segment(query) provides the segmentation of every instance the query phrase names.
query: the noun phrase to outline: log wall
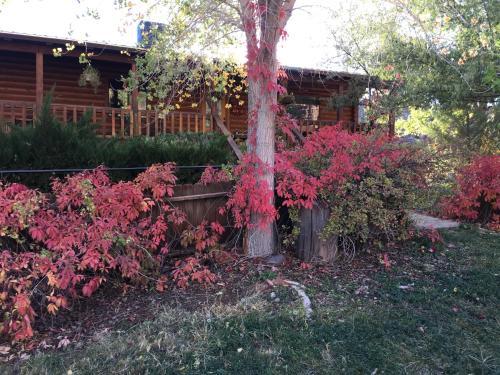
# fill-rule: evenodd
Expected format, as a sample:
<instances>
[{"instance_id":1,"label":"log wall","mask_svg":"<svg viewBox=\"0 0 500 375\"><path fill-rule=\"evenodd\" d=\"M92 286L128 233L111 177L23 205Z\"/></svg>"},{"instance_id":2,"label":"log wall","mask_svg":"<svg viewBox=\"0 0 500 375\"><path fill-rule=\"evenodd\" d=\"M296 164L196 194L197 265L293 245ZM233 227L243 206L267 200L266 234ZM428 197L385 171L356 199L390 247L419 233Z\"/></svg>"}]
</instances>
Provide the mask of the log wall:
<instances>
[{"instance_id":1,"label":"log wall","mask_svg":"<svg viewBox=\"0 0 500 375\"><path fill-rule=\"evenodd\" d=\"M128 65L103 61L93 61L93 66L99 71L101 84L97 89L89 86L79 86L78 82L81 74L85 66L79 63L77 59L70 57L55 57L46 55L44 58L44 92L47 93L54 87L53 104L78 105L86 106L109 107L109 93L110 81L114 79L119 79L127 74L130 68Z\"/></svg>"},{"instance_id":2,"label":"log wall","mask_svg":"<svg viewBox=\"0 0 500 375\"><path fill-rule=\"evenodd\" d=\"M349 124L355 122L355 114L358 108L352 107L345 107L338 110L329 106L329 99L332 95L332 93L340 93L347 90L349 81L340 79L334 79L324 80L312 77L293 77L292 75L287 84L288 92L296 96L304 96L318 99L320 107L318 121L340 121Z\"/></svg>"},{"instance_id":3,"label":"log wall","mask_svg":"<svg viewBox=\"0 0 500 375\"><path fill-rule=\"evenodd\" d=\"M105 107L109 107L109 84L112 79L118 79L128 73L130 66L126 64L103 61L96 61L92 63L101 74L101 84L97 90L89 86L80 87L78 81L84 67L78 60L72 57L55 57L48 55L43 55L43 90L45 94L54 88L53 103L57 104ZM32 53L5 51L0 50L0 100L8 101L36 102L36 55Z\"/></svg>"},{"instance_id":4,"label":"log wall","mask_svg":"<svg viewBox=\"0 0 500 375\"><path fill-rule=\"evenodd\" d=\"M89 107L94 108L94 118L103 125L101 135L135 135L139 134L154 135L166 132L195 132L218 131L202 99L198 97L186 98L175 112L180 115L170 114L165 118L158 120L157 115L151 111L138 111L136 106L126 109L109 109L109 92L110 82L126 75L132 67L130 58L122 55L116 50L95 51L96 55L93 59L93 64L100 74L101 85L96 89L89 86L79 87L78 80L85 66L78 62L78 51L73 51L69 56L55 57L49 51L57 44L50 45L29 40L5 41L0 40L0 103L0 114L10 122L24 124L32 121L34 103L39 104L41 95L37 95L36 53L43 61L43 93L54 90L52 101L59 118L63 120L79 117L78 113ZM315 74L302 73L292 70L286 83L289 92L295 95L316 98L320 106L318 122L302 124L306 132L341 121L354 131L357 123L357 107L349 107L338 109L330 108L328 101L333 92L341 92L347 89L349 78L328 78ZM242 93L239 99L233 98L222 101L221 117L228 129L234 134L246 135L247 131L248 102L246 94ZM131 124L136 127L134 133L122 130L131 128ZM131 114L122 114L123 110L128 111L132 110ZM225 108L225 104L231 104L231 109ZM244 105L238 105L240 100L244 101Z\"/></svg>"},{"instance_id":5,"label":"log wall","mask_svg":"<svg viewBox=\"0 0 500 375\"><path fill-rule=\"evenodd\" d=\"M35 102L36 81L35 68L36 59L35 54L29 53L0 51L0 100L7 101L12 101Z\"/></svg>"}]
</instances>

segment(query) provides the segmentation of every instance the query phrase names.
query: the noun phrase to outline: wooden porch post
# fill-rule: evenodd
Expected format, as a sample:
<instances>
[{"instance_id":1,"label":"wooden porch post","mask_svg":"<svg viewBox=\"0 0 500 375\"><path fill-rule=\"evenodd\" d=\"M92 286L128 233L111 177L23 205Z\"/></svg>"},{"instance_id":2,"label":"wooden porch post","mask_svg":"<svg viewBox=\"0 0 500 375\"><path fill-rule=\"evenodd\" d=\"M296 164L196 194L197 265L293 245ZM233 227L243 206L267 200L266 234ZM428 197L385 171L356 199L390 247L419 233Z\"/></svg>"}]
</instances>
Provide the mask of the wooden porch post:
<instances>
[{"instance_id":1,"label":"wooden porch post","mask_svg":"<svg viewBox=\"0 0 500 375\"><path fill-rule=\"evenodd\" d=\"M337 103L336 114L336 119L337 123L340 122L341 118L341 113L342 109ZM342 96L344 91L343 88L342 83L343 83L341 79L339 82L339 91L338 89L339 97L341 97Z\"/></svg>"},{"instance_id":2,"label":"wooden porch post","mask_svg":"<svg viewBox=\"0 0 500 375\"><path fill-rule=\"evenodd\" d=\"M40 111L43 102L44 70L43 52L37 50L36 55L36 91L35 89L36 97L36 111Z\"/></svg>"},{"instance_id":3,"label":"wooden porch post","mask_svg":"<svg viewBox=\"0 0 500 375\"><path fill-rule=\"evenodd\" d=\"M129 135L132 136L139 134L138 123L138 88L134 86L131 96L132 121L133 121L134 126L133 127L134 134ZM137 68L135 62L133 62L131 68L132 72L135 73Z\"/></svg>"},{"instance_id":4,"label":"wooden porch post","mask_svg":"<svg viewBox=\"0 0 500 375\"><path fill-rule=\"evenodd\" d=\"M228 130L231 132L231 109L233 108L229 108L225 111L227 111L225 120L227 125Z\"/></svg>"},{"instance_id":5,"label":"wooden porch post","mask_svg":"<svg viewBox=\"0 0 500 375\"><path fill-rule=\"evenodd\" d=\"M206 104L206 100L204 94L202 97L201 107L202 125L202 132L205 133L207 129L206 128L207 121L206 116L207 109Z\"/></svg>"},{"instance_id":6,"label":"wooden porch post","mask_svg":"<svg viewBox=\"0 0 500 375\"><path fill-rule=\"evenodd\" d=\"M354 125L357 130L358 127L360 131L366 129L362 129L359 120L359 105L355 105L353 108L354 113L353 114L354 121L355 125Z\"/></svg>"},{"instance_id":7,"label":"wooden porch post","mask_svg":"<svg viewBox=\"0 0 500 375\"><path fill-rule=\"evenodd\" d=\"M226 96L223 96L221 99L220 104L221 108L220 112L220 116L226 127L229 131L229 128L226 115L227 114L227 110L226 107L227 101Z\"/></svg>"}]
</instances>

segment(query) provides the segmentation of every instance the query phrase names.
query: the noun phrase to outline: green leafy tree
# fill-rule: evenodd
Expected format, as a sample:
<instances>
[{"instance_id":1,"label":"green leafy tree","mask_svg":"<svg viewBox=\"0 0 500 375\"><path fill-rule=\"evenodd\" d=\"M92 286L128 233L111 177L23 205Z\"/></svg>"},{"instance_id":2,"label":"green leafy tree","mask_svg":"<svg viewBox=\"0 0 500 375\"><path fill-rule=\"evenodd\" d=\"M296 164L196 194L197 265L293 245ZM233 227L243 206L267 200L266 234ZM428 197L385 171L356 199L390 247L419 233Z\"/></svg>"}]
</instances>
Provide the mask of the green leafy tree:
<instances>
[{"instance_id":1,"label":"green leafy tree","mask_svg":"<svg viewBox=\"0 0 500 375\"><path fill-rule=\"evenodd\" d=\"M342 53L341 63L363 72L370 77L379 93L373 103L380 113L386 113L390 110L401 112L405 107L411 107L430 110L433 118L439 118L447 123L447 129L441 129L440 138L443 142L461 145L465 153L478 152L490 153L497 151L500 145L499 107L500 78L499 74L500 44L498 40L500 14L497 0L373 0L344 11L342 28L335 29L332 34L336 46ZM381 78L379 85L374 77Z\"/></svg>"}]
</instances>

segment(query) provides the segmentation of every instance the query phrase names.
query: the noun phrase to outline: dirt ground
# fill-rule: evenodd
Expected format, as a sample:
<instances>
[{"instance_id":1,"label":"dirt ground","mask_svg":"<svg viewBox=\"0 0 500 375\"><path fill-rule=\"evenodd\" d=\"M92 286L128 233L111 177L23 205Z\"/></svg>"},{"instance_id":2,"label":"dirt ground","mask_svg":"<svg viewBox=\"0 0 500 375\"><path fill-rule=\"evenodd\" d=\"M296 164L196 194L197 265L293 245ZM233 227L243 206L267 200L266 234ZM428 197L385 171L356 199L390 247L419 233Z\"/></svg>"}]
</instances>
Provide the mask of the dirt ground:
<instances>
[{"instance_id":1,"label":"dirt ground","mask_svg":"<svg viewBox=\"0 0 500 375\"><path fill-rule=\"evenodd\" d=\"M208 286L192 285L184 289L179 288L172 284L161 294L153 288L123 284L106 284L91 297L73 300L69 309L60 311L56 316L49 315L42 305L37 310L37 319L34 326L35 336L31 341L12 346L7 342L0 342L0 362L12 362L29 358L33 353L60 349L71 345L78 349L90 342L99 340L102 335L112 332L122 332L130 329L144 321L153 319L157 313L167 306L172 307L181 307L189 311L199 310L215 304L234 304L246 297L271 288L273 283L268 280L279 279L296 281L308 287L320 285L325 277L335 279L341 276L349 275L349 279L367 279L371 273L383 270L383 264L377 256L371 255L362 262L356 260L349 263L340 261L334 266L303 264L291 254L286 254L284 263L279 266L266 264L262 261L254 261L237 255L229 263L215 265L216 283ZM318 303L318 295L314 303Z\"/></svg>"}]
</instances>

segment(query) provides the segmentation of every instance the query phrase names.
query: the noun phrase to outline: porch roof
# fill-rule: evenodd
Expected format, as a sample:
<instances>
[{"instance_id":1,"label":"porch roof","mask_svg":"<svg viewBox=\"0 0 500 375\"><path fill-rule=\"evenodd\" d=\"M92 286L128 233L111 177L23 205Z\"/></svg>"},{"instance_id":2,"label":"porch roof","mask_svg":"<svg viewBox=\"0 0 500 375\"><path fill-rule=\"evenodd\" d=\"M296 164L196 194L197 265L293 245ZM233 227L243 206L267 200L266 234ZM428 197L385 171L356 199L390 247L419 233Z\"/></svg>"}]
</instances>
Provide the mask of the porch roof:
<instances>
[{"instance_id":1,"label":"porch roof","mask_svg":"<svg viewBox=\"0 0 500 375\"><path fill-rule=\"evenodd\" d=\"M69 43L73 43L79 46L85 46L92 49L100 49L120 52L122 51L126 51L130 53L137 53L145 50L138 47L100 42L84 41L78 41L74 39L53 37L52 36L29 34L13 32L0 31L0 39L6 40L30 42L38 44L49 45L59 45Z\"/></svg>"},{"instance_id":2,"label":"porch roof","mask_svg":"<svg viewBox=\"0 0 500 375\"><path fill-rule=\"evenodd\" d=\"M66 38L61 38L43 35L38 35L13 32L0 31L0 40L11 41L21 41L49 47L59 47L68 43L73 43L77 46L84 47L94 50L108 51L112 53L119 54L123 51L133 55L139 54L145 52L145 48L127 45L112 44L103 42L82 41ZM366 78L367 76L363 74L332 70L307 68L291 66L283 66L282 68L290 74L305 76L312 78L333 79L338 78L342 79L361 78Z\"/></svg>"}]
</instances>

